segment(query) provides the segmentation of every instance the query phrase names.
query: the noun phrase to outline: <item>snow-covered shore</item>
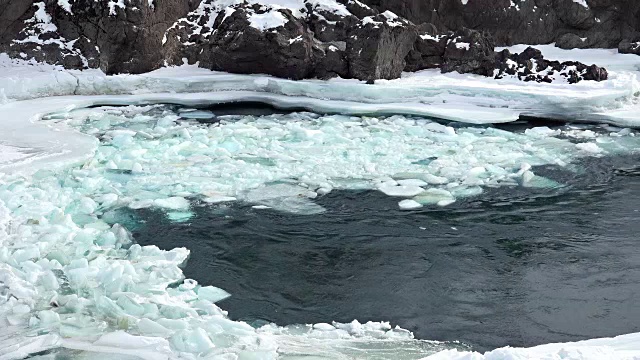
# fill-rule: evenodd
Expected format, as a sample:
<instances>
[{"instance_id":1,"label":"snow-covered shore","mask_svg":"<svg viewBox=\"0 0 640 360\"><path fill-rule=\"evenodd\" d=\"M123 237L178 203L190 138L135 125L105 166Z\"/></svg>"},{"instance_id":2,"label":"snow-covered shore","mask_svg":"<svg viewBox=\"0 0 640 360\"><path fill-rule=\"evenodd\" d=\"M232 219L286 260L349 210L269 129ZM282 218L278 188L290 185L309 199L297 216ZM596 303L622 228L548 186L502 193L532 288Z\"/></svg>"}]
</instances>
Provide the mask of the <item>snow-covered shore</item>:
<instances>
[{"instance_id":1,"label":"snow-covered shore","mask_svg":"<svg viewBox=\"0 0 640 360\"><path fill-rule=\"evenodd\" d=\"M351 80L313 81L289 81L265 76L216 73L190 66L162 69L148 74L107 76L97 71L68 71L52 66L12 61L0 54L0 122L0 171L10 178L24 172L26 179L34 171L83 162L92 156L98 141L63 124L47 125L40 121L44 115L97 105L128 105L174 103L191 106L241 101L262 102L281 108L303 108L323 113L390 115L395 114L418 115L471 123L494 123L514 121L522 114L566 118L575 121L595 121L635 127L640 126L640 117L636 111L640 56L615 54L609 50L585 50L566 52L550 47L540 47L547 57L597 63L611 69L611 80L600 83L584 82L575 85L522 83L514 80L495 80L471 75L443 74L429 70L370 85ZM393 350L408 349L405 356L411 359L425 343L412 340L406 331L392 329L385 324L317 324L302 331L273 327L255 330L243 323L220 320L223 312L213 304L220 295L216 290L201 291L197 284L186 281L179 291L166 290L167 284L180 280L182 274L178 267L188 255L186 248L165 252L158 249L115 250L106 257L101 246L81 244L99 255L87 265L79 259L63 266L86 281L105 281L120 286L123 271L139 282L152 278L163 291L157 298L188 313L195 318L181 334L182 348L176 350L176 339L170 344L160 333L176 323L166 320L161 327L154 322L143 324L152 336L133 336L121 331L102 334L98 337L60 336L54 333L37 336L28 332L28 323L21 322L25 304L10 298L0 311L12 314L15 323L0 330L0 359L18 359L33 353L58 347L116 354L123 357L152 359L173 358L194 358L200 349L211 345L203 331L217 331L227 327L241 340L229 348L257 358L272 358L290 351L299 354L301 347L311 354L317 350L328 358L348 355L335 349L354 343L379 342ZM8 252L0 254L0 280L11 290L30 294L40 287L26 281L33 277L45 282L50 271L60 269L49 259L15 270L15 255L27 260L31 253L48 250L39 237L50 236L46 225L57 226L67 236L89 236L94 234L73 224L63 216L42 220L37 229L10 229L12 215L0 200L0 242ZM481 354L456 350L445 350L425 358L431 360L456 359L474 360L478 359L640 359L640 334L630 334L614 338L563 344L550 344L527 349L504 348ZM44 206L61 207L82 198L72 194L66 199L29 200L22 212ZM55 316L46 310L38 312L39 325L46 324ZM118 305L138 309L128 296L119 295ZM107 308L111 305L103 294L95 294L97 301ZM164 262L159 270L145 266L160 259ZM117 228L99 230L121 236ZM30 239L28 244L17 244L20 236ZM194 307L209 314L205 320ZM432 352L441 350L434 342ZM27 311L37 308L30 302ZM49 280L46 286L58 284ZM223 355L211 353L209 358Z\"/></svg>"},{"instance_id":2,"label":"snow-covered shore","mask_svg":"<svg viewBox=\"0 0 640 360\"><path fill-rule=\"evenodd\" d=\"M239 75L215 72L190 66L164 68L147 74L107 76L96 70L79 71L65 70L60 67L11 59L0 53L0 104L0 109L6 116L3 125L5 130L0 135L0 144L33 149L38 155L23 159L32 166L35 161L55 155L64 160L82 160L82 155L91 152L93 142L83 135L71 135L62 143L43 142L40 133L50 131L39 125L27 125L46 113L102 104L124 105L133 104L175 103L193 106L197 105L247 101L263 102L283 109L302 108L321 113L357 115L416 115L475 124L512 122L524 115L578 122L582 121L607 123L625 127L640 127L638 96L640 60L639 56L618 54L614 50L600 49L566 51L548 45L539 47L548 59L577 59L586 63L597 63L610 69L611 79L603 82L584 81L578 84L544 84L523 82L513 79L496 80L474 75L442 74L435 70L407 73L399 80L378 80L374 86L359 81L338 79L327 81L312 80L294 81L259 75ZM28 130L23 126L30 126L29 137L19 136ZM514 46L512 51L522 51L525 46Z\"/></svg>"}]
</instances>

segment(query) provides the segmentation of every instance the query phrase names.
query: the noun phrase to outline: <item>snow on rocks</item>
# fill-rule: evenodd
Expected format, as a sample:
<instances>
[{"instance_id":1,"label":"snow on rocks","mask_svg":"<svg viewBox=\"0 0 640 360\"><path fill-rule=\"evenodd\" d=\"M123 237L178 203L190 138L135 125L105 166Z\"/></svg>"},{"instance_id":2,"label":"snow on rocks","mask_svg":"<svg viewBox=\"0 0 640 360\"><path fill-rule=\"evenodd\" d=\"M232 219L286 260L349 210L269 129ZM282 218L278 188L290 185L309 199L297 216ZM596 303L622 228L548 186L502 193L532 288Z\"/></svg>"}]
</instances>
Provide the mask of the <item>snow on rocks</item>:
<instances>
[{"instance_id":1,"label":"snow on rocks","mask_svg":"<svg viewBox=\"0 0 640 360\"><path fill-rule=\"evenodd\" d=\"M584 80L602 81L608 79L608 73L606 69L594 65L588 66L582 63L573 61L568 61L562 62L545 60L540 50L529 47L519 54L511 54L508 50L504 50L496 55L497 65L493 75L496 79L500 79L511 76L523 81L550 82L557 80L563 80L570 84L574 84Z\"/></svg>"},{"instance_id":2,"label":"snow on rocks","mask_svg":"<svg viewBox=\"0 0 640 360\"><path fill-rule=\"evenodd\" d=\"M33 3L34 11L32 17L24 21L24 27L10 45L9 50L20 57L25 59L33 57L40 61L44 61L55 62L63 65L68 68L82 68L95 67L95 62L94 58L98 52L98 50L89 46L90 42L86 37L82 36L72 39L67 39L59 31L47 9L44 1ZM71 14L71 8L68 2L59 2L59 5Z\"/></svg>"},{"instance_id":3,"label":"snow on rocks","mask_svg":"<svg viewBox=\"0 0 640 360\"><path fill-rule=\"evenodd\" d=\"M424 24L419 27L420 33L413 48L407 57L406 71L413 71L440 67L443 73L451 72L470 73L501 79L508 77L527 82L532 81L550 83L556 81L574 84L584 80L603 81L609 79L607 70L594 64L589 66L578 61L550 61L544 58L540 50L530 47L518 54L513 54L507 49L495 53L493 40L488 34L468 29L437 35L437 30L433 25Z\"/></svg>"},{"instance_id":4,"label":"snow on rocks","mask_svg":"<svg viewBox=\"0 0 640 360\"><path fill-rule=\"evenodd\" d=\"M159 68L164 64L177 65L186 62L213 70L237 73L264 73L291 79L344 77L368 81L399 78L403 70L416 70L440 67L446 72L474 73L492 77L497 64L493 54L493 41L485 34L464 28L450 34L442 42L442 34L424 31L428 24L418 26L388 10L377 10L357 1L317 0L292 0L271 2L260 0L202 0L197 5L185 0L168 3L139 0L117 0L83 3L61 0L56 2L36 2L23 15L15 14L15 21L22 26L15 35L8 35L9 43L0 45L0 51L7 51L13 58L34 59L75 69L99 68L108 73L141 73ZM567 69L571 84L576 79L604 80L607 74L597 69L584 69L576 63L577 69ZM99 22L105 33L114 35L98 37L93 24Z\"/></svg>"},{"instance_id":5,"label":"snow on rocks","mask_svg":"<svg viewBox=\"0 0 640 360\"><path fill-rule=\"evenodd\" d=\"M164 35L163 44L170 64L181 64L183 59L207 68L238 73L266 73L282 77L297 79L313 77L326 78L338 76L368 80L398 78L404 67L404 58L410 49L414 37L413 24L388 11L381 14L361 3L352 1L338 2L332 0L324 1L292 1L276 2L250 1L246 2L204 0L198 8L176 22Z\"/></svg>"}]
</instances>

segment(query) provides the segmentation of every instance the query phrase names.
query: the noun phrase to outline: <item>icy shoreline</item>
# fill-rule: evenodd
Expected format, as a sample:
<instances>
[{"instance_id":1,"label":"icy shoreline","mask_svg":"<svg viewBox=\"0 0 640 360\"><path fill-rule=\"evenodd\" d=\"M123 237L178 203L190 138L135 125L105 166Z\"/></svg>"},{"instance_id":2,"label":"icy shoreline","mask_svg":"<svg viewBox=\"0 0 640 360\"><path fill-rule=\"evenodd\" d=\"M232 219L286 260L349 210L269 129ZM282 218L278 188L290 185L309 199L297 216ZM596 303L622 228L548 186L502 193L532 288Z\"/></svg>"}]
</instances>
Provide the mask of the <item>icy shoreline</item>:
<instances>
[{"instance_id":1,"label":"icy shoreline","mask_svg":"<svg viewBox=\"0 0 640 360\"><path fill-rule=\"evenodd\" d=\"M539 47L546 57L559 60L576 59L588 63L594 62L609 68L612 79L602 82L585 81L574 85L527 83L512 79L496 80L474 75L440 74L436 69L404 74L401 79L377 81L374 86L353 80L336 79L329 81L310 80L294 81L259 75L240 75L214 72L192 66L164 68L147 74L107 76L96 70L79 71L65 70L57 66L10 59L0 53L0 109L7 117L2 124L7 129L0 134L0 145L35 149L36 154L9 166L0 160L0 168L34 168L38 162L50 164L56 157L64 163L82 161L95 145L90 138L70 132L64 142L50 143L51 131L67 131L62 129L45 129L36 122L45 114L98 105L130 105L173 103L192 106L234 102L262 102L283 109L301 108L320 113L354 115L415 115L474 124L515 122L521 115L577 122L605 123L625 127L639 127L640 57L604 49L564 51L548 45ZM521 51L525 46L513 46L510 50ZM29 137L19 136L23 132L29 132Z\"/></svg>"},{"instance_id":2,"label":"icy shoreline","mask_svg":"<svg viewBox=\"0 0 640 360\"><path fill-rule=\"evenodd\" d=\"M0 279L10 294L0 310L11 319L0 333L0 359L16 359L49 349L62 348L111 353L145 359L192 358L206 349L210 359L223 354L209 349L215 348L202 329L218 334L230 329L238 336L248 336L230 349L251 356L277 357L281 350L318 352L334 358L339 354L331 346L349 347L352 342L376 342L389 345L390 354L397 345L414 355L414 350L428 344L437 352L439 344L412 340L409 333L383 323L321 324L296 330L272 326L256 330L245 324L229 321L214 303L223 294L213 287L200 293L203 288L187 280L177 289L168 289L167 285L183 279L178 267L187 258L188 250L180 249L164 252L156 248L120 247L129 240L117 227L84 229L63 215L63 209L76 201L90 210L93 205L78 194L69 193L63 200L55 196L64 189L52 179L47 185L48 193L22 194L23 198L12 198L13 192L33 185L32 174L41 169L61 171L70 165L83 163L92 157L98 145L97 140L61 123L50 126L40 121L44 115L104 104L117 105L172 103L190 106L242 101L264 102L284 109L302 107L319 112L359 115L366 114L384 115L397 114L418 115L471 123L515 122L522 113L539 114L561 113L581 116L577 119L603 122L626 126L640 126L640 118L634 112L638 84L636 68L640 61L628 56L609 54L607 50L585 50L585 58L611 62L613 79L603 83L583 83L575 85L545 85L493 80L473 76L445 75L430 71L406 75L403 79L379 82L374 86L348 80L294 82L256 75L250 76L214 73L189 66L163 69L149 74L107 77L95 71L74 72L44 65L33 66L0 58L0 93L3 129L0 136L0 184L12 187L2 195L15 203L0 202L0 241L6 251L0 254ZM154 313L147 306L140 310L137 297L127 293L123 288L153 280L165 292L155 300L194 316L187 332L174 322L143 322L142 327L155 336L135 336L119 331L89 338L71 332L65 337L28 331L28 325L48 326L56 322L56 315L34 299L17 299L35 295L35 282L46 288L56 289L57 280L50 277L62 268L78 277L70 280L78 284L106 282L105 288L94 294L95 302L119 318L130 319L130 314L123 315L109 298L115 296L119 306L129 312ZM426 359L640 359L640 334L630 334L611 339L598 339L575 343L543 345L529 349L498 349L484 355L456 350L445 350ZM60 263L58 258L40 258L40 254L51 250L46 243L54 235L59 246L84 248L95 256L90 264L82 255L67 264ZM180 334L169 343L164 337L172 325ZM40 309L36 320L22 321L32 309ZM82 306L82 301L65 296L61 303ZM56 209L45 218L41 208ZM20 201L21 216L12 213ZM154 269L149 265L161 261L161 269ZM91 238L99 236L101 245L93 244ZM177 344L181 346L180 353L172 352ZM561 52L552 48L543 48L550 53ZM117 277L123 275L132 277L126 281Z\"/></svg>"}]
</instances>

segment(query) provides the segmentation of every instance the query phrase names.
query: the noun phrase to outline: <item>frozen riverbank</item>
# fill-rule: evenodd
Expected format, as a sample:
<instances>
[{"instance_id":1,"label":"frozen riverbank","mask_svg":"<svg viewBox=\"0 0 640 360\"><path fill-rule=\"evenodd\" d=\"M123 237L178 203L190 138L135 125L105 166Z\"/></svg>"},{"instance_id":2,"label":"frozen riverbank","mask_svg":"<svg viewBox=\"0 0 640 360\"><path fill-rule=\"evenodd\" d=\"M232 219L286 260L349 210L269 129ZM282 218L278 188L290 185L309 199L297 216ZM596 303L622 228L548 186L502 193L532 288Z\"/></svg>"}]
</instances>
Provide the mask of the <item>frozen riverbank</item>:
<instances>
[{"instance_id":1,"label":"frozen riverbank","mask_svg":"<svg viewBox=\"0 0 640 360\"><path fill-rule=\"evenodd\" d=\"M299 328L264 327L256 330L244 323L230 321L214 303L227 295L221 290L182 279L181 265L189 255L186 249L167 251L134 245L124 228L101 221L96 214L106 209L151 199L131 198L137 187L105 193L103 189L116 186L112 179L101 179L91 163L99 140L69 127L64 121L46 125L39 118L53 112L63 117L70 110L103 104L115 105L173 103L190 106L243 101L265 102L281 108L304 108L318 112L374 115L397 114L420 115L473 123L513 122L523 113L543 114L559 113L581 120L594 120L636 127L638 119L632 116L637 84L634 62L626 58L608 82L571 85L545 85L493 80L471 76L445 75L428 71L370 85L346 80L293 82L266 77L218 74L190 67L164 69L150 74L106 77L96 72L69 72L51 67L6 62L0 80L4 102L1 106L3 131L0 136L3 152L2 168L5 174L0 180L0 221L2 300L1 359L21 358L36 352L59 348L111 353L132 358L234 358L237 353L252 359L320 352L327 358L369 355L367 347L384 347L388 354L403 353L404 358L415 358L453 346L412 340L411 334L383 323L323 324ZM635 334L616 339L524 349L501 349L483 356L489 359L533 358L631 359L640 355ZM389 133L428 131L440 136L459 136L443 126L428 129L409 121L385 124ZM177 187L157 190L160 195L172 195L173 200L158 203L171 208L194 193ZM125 167L127 156L139 156L143 153L124 147L128 155L110 159L120 171L139 170ZM481 359L483 355L451 351L435 354L436 358ZM233 143L251 143L254 130L237 127ZM478 173L475 164L461 162L460 174L453 174L450 183L469 172ZM315 129L292 132L312 142ZM176 142L194 144L179 127ZM367 135L355 126L347 134L355 139ZM336 122L328 122L332 127L321 128L327 134L336 134ZM121 133L120 144L129 145L130 133ZM31 156L25 159L17 149L29 149ZM360 344L366 349L353 353L353 344ZM525 151L531 146L526 137L521 140ZM555 136L538 131L530 137ZM287 124L272 125L273 130L283 130ZM352 173L359 176L364 168L354 167ZM234 151L234 144L226 144L225 151ZM72 164L85 164L81 169L67 167ZM376 162L364 157L363 166ZM592 145L574 151L595 150Z\"/></svg>"}]
</instances>

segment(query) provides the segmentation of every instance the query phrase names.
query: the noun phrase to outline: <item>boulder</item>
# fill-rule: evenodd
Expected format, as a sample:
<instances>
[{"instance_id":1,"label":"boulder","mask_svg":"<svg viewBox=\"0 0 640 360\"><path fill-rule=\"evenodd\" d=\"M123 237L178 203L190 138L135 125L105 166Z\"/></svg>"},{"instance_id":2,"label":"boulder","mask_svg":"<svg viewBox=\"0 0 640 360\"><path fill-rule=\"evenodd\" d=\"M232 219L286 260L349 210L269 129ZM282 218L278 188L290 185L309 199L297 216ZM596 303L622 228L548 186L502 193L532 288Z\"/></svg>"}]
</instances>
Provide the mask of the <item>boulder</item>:
<instances>
[{"instance_id":1,"label":"boulder","mask_svg":"<svg viewBox=\"0 0 640 360\"><path fill-rule=\"evenodd\" d=\"M496 67L494 71L494 78L499 79L509 77L528 82L530 81L551 83L557 81L565 81L571 84L586 80L600 81L607 80L608 76L606 69L593 65L589 66L580 62L570 61L562 62L556 61L552 61L545 59L540 51L532 47L528 47L526 50L518 54L512 54L508 50L504 50L495 54L495 61Z\"/></svg>"},{"instance_id":2,"label":"boulder","mask_svg":"<svg viewBox=\"0 0 640 360\"><path fill-rule=\"evenodd\" d=\"M347 78L349 75L349 67L345 51L346 45L343 41L342 43L324 44L316 46L317 51L322 52L316 56L319 60L315 66L314 73L314 77L325 80L335 77L340 77Z\"/></svg>"},{"instance_id":3,"label":"boulder","mask_svg":"<svg viewBox=\"0 0 640 360\"><path fill-rule=\"evenodd\" d=\"M621 53L626 54L631 54L640 55L640 41L631 41L627 39L626 39L622 41L621 41L618 47L618 51Z\"/></svg>"},{"instance_id":4,"label":"boulder","mask_svg":"<svg viewBox=\"0 0 640 360\"><path fill-rule=\"evenodd\" d=\"M238 73L262 73L290 79L301 79L309 77L313 72L316 60L313 49L313 36L306 24L292 14L290 10L257 5L240 5L233 8L228 8L219 13L214 24L215 30L202 48L198 59L202 67L214 70Z\"/></svg>"},{"instance_id":5,"label":"boulder","mask_svg":"<svg viewBox=\"0 0 640 360\"><path fill-rule=\"evenodd\" d=\"M444 62L441 69L443 73L451 72L455 71L459 73L472 73L487 76L492 76L495 67L494 44L492 39L489 34L465 28L453 33L448 39L443 58Z\"/></svg>"},{"instance_id":6,"label":"boulder","mask_svg":"<svg viewBox=\"0 0 640 360\"><path fill-rule=\"evenodd\" d=\"M349 65L349 76L361 80L372 81L376 79L394 79L399 77L405 67L405 58L413 46L417 35L415 25L401 18L390 12L385 12L378 15L365 17L355 26L350 31L346 44L346 52Z\"/></svg>"},{"instance_id":7,"label":"boulder","mask_svg":"<svg viewBox=\"0 0 640 360\"><path fill-rule=\"evenodd\" d=\"M588 48L589 43L587 38L582 38L576 34L570 33L562 35L556 40L556 46L560 48L569 50L572 49L581 49Z\"/></svg>"},{"instance_id":8,"label":"boulder","mask_svg":"<svg viewBox=\"0 0 640 360\"><path fill-rule=\"evenodd\" d=\"M438 68L444 63L444 55L450 35L451 34L439 34L437 28L432 24L425 23L420 25L416 28L417 32L416 40L412 49L407 56L405 70L411 72L425 69Z\"/></svg>"}]
</instances>

